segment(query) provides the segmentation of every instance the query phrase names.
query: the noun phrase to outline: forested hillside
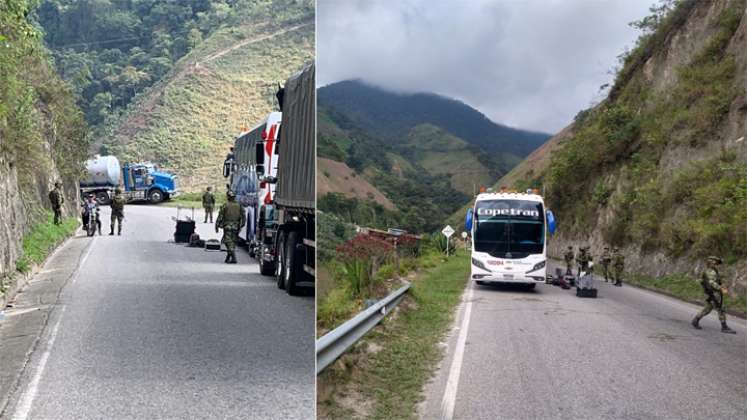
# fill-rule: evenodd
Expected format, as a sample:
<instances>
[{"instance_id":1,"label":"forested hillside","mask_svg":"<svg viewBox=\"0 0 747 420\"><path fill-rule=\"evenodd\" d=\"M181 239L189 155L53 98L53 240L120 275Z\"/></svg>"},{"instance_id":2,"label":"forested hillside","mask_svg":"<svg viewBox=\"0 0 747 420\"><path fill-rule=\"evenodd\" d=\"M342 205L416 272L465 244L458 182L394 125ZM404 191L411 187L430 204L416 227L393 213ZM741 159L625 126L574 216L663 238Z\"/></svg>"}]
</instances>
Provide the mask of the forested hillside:
<instances>
[{"instance_id":1,"label":"forested hillside","mask_svg":"<svg viewBox=\"0 0 747 420\"><path fill-rule=\"evenodd\" d=\"M492 122L479 112L458 101L430 94L397 94L369 86L359 81L345 81L318 89L318 153L320 157L343 163L376 189L370 195L348 188L340 188L341 195L325 195L332 183L327 180L336 176L350 176L334 170L340 165L327 165L320 169L319 178L325 187L320 195L320 209L339 216L347 222L383 228L396 226L417 232L429 232L440 228L447 217L470 199L479 188L493 183L549 136L501 126ZM379 198L380 193L397 208L395 212ZM362 210L351 211L356 205Z\"/></svg>"},{"instance_id":2,"label":"forested hillside","mask_svg":"<svg viewBox=\"0 0 747 420\"><path fill-rule=\"evenodd\" d=\"M49 55L41 40L42 35L29 17L35 2L24 0L6 0L0 3L0 303L7 287L13 286L10 276L18 269L27 270L32 262L24 252L34 245L42 245L24 238L35 228L47 225L50 215L47 194L55 181L62 180L66 203L65 216L74 216L77 212L77 182L87 150L85 120L76 105L74 96L68 87L56 74ZM46 249L36 249L40 256L45 255Z\"/></svg>"},{"instance_id":3,"label":"forested hillside","mask_svg":"<svg viewBox=\"0 0 747 420\"><path fill-rule=\"evenodd\" d=\"M180 176L182 185L187 191L221 183L220 166L229 145L242 128L252 127L276 106L273 95L278 85L313 57L314 39L314 2L310 0L194 0L182 1L160 0L45 0L37 14L46 33L45 40L53 49L58 69L80 95L79 103L92 127L93 153L116 154L122 160L150 160Z\"/></svg>"},{"instance_id":4,"label":"forested hillside","mask_svg":"<svg viewBox=\"0 0 747 420\"><path fill-rule=\"evenodd\" d=\"M579 113L574 122L496 184L522 188L527 186L544 187L548 204L557 214L560 236L550 243L556 255L568 244L590 243L599 250L604 243L624 247L631 270L657 276L663 273L690 272L701 263L703 256L714 254L724 257L728 266L728 279L740 282L747 289L747 136L747 20L744 0L709 2L690 0L668 4L637 24L644 32L634 49L625 54L609 97L596 107Z\"/></svg>"},{"instance_id":5,"label":"forested hillside","mask_svg":"<svg viewBox=\"0 0 747 420\"><path fill-rule=\"evenodd\" d=\"M416 126L422 124L430 124L438 127L491 155L498 165L498 169L506 171L548 139L550 135L512 128L495 123L478 111L459 101L430 93L406 94L394 93L355 80L335 83L319 89L319 102L330 108L344 111L351 123L373 136L388 140L396 140Z\"/></svg>"}]
</instances>

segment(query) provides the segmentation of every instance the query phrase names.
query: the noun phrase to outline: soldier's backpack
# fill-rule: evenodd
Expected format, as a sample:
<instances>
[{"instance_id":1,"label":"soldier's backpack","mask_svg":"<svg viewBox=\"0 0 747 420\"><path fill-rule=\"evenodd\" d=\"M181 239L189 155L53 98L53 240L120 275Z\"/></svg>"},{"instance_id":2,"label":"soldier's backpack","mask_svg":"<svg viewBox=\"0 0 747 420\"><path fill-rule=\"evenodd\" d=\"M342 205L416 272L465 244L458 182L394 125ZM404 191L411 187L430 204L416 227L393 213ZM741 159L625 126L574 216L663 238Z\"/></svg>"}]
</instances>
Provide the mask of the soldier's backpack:
<instances>
[{"instance_id":1,"label":"soldier's backpack","mask_svg":"<svg viewBox=\"0 0 747 420\"><path fill-rule=\"evenodd\" d=\"M180 212L181 208L177 206L176 229L174 235L174 241L177 243L189 243L191 237L195 232L194 209L192 209L192 219L186 218L183 220L180 219Z\"/></svg>"}]
</instances>

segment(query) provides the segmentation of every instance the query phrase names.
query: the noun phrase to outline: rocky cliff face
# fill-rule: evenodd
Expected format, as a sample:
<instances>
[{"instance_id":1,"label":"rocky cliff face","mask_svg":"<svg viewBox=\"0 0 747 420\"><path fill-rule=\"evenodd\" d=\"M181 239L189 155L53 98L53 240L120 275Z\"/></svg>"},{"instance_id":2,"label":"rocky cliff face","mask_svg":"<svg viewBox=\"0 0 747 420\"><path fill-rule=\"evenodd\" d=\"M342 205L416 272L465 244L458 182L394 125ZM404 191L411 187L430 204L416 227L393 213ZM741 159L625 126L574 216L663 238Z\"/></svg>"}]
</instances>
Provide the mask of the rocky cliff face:
<instances>
[{"instance_id":1,"label":"rocky cliff face","mask_svg":"<svg viewBox=\"0 0 747 420\"><path fill-rule=\"evenodd\" d=\"M16 263L22 255L22 239L36 223L45 222L51 207L47 193L57 179L63 182L66 201L65 217L76 215L78 198L77 180L82 171L87 149L85 124L71 92L54 71L35 25L29 20L31 4L23 0L12 0L6 8L0 8L0 38L4 44L0 51L0 281L16 270Z\"/></svg>"},{"instance_id":2,"label":"rocky cliff face","mask_svg":"<svg viewBox=\"0 0 747 420\"><path fill-rule=\"evenodd\" d=\"M677 272L692 273L702 267L702 257L711 254L721 255L727 260L726 275L737 278L737 290L747 294L747 142L747 13L744 0L685 1L676 9L628 55L608 98L593 109L580 113L572 124L551 139L499 182L498 186L524 187L529 185L546 189L547 205L556 210L559 221L559 234L549 242L551 255L560 256L567 246L587 244L598 250L608 244L620 246L626 255L629 270L651 275Z\"/></svg>"}]
</instances>

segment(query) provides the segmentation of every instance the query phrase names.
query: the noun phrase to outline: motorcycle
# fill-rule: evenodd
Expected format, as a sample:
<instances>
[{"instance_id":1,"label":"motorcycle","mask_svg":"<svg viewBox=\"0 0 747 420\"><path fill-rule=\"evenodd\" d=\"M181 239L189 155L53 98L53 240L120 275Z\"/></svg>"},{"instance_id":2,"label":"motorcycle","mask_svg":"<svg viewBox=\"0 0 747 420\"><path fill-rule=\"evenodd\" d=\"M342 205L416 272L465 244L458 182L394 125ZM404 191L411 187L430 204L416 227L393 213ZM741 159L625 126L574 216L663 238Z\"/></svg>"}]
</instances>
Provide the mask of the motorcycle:
<instances>
[{"instance_id":1,"label":"motorcycle","mask_svg":"<svg viewBox=\"0 0 747 420\"><path fill-rule=\"evenodd\" d=\"M95 235L97 229L100 236L101 234L101 225L99 209L97 207L95 211L87 211L84 216L84 228L87 234L87 236L91 237Z\"/></svg>"}]
</instances>

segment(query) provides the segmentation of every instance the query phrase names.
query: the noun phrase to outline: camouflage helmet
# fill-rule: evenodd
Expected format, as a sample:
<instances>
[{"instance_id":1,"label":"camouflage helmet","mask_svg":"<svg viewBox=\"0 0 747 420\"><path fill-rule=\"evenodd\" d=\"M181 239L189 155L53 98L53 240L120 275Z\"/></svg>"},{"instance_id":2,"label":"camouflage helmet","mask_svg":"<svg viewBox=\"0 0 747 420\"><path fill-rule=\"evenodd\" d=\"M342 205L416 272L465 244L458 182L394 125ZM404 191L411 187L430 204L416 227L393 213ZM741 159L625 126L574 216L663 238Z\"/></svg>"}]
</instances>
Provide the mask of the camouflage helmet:
<instances>
[{"instance_id":1,"label":"camouflage helmet","mask_svg":"<svg viewBox=\"0 0 747 420\"><path fill-rule=\"evenodd\" d=\"M707 261L712 262L716 264L722 264L723 262L723 261L720 257L712 256L708 256L707 259Z\"/></svg>"},{"instance_id":2,"label":"camouflage helmet","mask_svg":"<svg viewBox=\"0 0 747 420\"><path fill-rule=\"evenodd\" d=\"M121 194L122 192L121 188L117 187L116 187L114 191L116 195L117 194Z\"/></svg>"},{"instance_id":3,"label":"camouflage helmet","mask_svg":"<svg viewBox=\"0 0 747 420\"><path fill-rule=\"evenodd\" d=\"M573 248L572 244L571 246L570 244L568 247L569 250L572 250Z\"/></svg>"},{"instance_id":4,"label":"camouflage helmet","mask_svg":"<svg viewBox=\"0 0 747 420\"><path fill-rule=\"evenodd\" d=\"M208 191L212 191L212 187L210 186L209 186L205 189Z\"/></svg>"},{"instance_id":5,"label":"camouflage helmet","mask_svg":"<svg viewBox=\"0 0 747 420\"><path fill-rule=\"evenodd\" d=\"M230 199L235 199L236 197L236 193L234 191L230 190L229 189L226 193L227 198Z\"/></svg>"}]
</instances>

